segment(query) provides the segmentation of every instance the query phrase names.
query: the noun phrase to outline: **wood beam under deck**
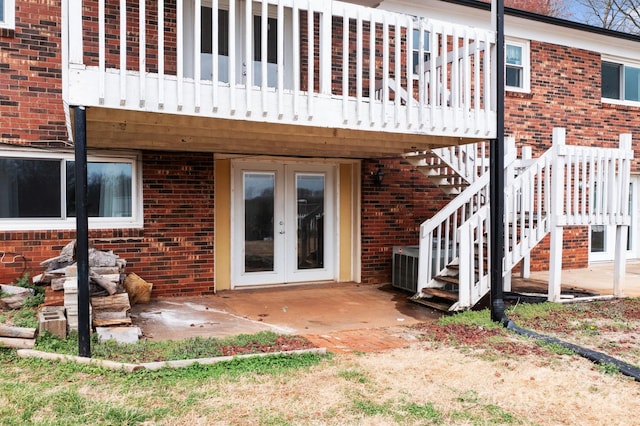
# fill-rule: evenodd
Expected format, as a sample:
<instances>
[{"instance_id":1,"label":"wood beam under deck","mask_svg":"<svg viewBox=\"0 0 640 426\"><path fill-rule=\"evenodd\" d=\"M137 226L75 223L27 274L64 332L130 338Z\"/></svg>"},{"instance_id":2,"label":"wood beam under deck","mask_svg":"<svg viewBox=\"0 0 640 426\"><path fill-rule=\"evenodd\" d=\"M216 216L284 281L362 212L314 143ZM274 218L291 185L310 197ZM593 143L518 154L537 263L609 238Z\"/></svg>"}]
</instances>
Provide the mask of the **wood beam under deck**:
<instances>
[{"instance_id":1,"label":"wood beam under deck","mask_svg":"<svg viewBox=\"0 0 640 426\"><path fill-rule=\"evenodd\" d=\"M213 152L234 154L277 155L309 157L374 158L398 156L406 152L426 150L433 148L471 143L483 139L435 136L426 134L405 134L316 127L301 125L275 124L255 121L216 119L193 116L131 111L93 107L87 109L87 144L92 148L141 149L175 151Z\"/></svg>"}]
</instances>

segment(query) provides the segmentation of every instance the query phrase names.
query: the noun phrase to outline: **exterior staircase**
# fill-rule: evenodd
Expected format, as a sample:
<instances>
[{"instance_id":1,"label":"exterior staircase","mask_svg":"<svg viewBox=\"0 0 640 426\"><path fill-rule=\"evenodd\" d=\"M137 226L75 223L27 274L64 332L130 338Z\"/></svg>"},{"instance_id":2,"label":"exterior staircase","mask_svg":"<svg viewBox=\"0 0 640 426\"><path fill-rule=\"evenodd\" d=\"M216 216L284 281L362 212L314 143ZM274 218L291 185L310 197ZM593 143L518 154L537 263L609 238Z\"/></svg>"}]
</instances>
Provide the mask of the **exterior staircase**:
<instances>
[{"instance_id":1,"label":"exterior staircase","mask_svg":"<svg viewBox=\"0 0 640 426\"><path fill-rule=\"evenodd\" d=\"M507 139L505 166L505 212L504 243L505 251L501 267L506 290L510 290L511 270L523 260L527 260L531 251L547 234L552 233L550 268L561 268L562 248L562 230L563 226L615 224L626 230L630 222L628 203L629 198L630 162L633 158L630 135L621 135L619 148L603 148L565 145L564 129L554 129L553 146L537 158L532 160L530 148L523 148L523 158L516 158L515 140ZM489 178L486 146L471 145L434 150L429 153L414 153L405 157L443 190L454 197L446 207L421 225L416 293L411 300L444 311L455 311L469 309L479 302L490 290L490 277ZM559 300L559 282L550 282L549 300Z\"/></svg>"},{"instance_id":2,"label":"exterior staircase","mask_svg":"<svg viewBox=\"0 0 640 426\"><path fill-rule=\"evenodd\" d=\"M430 151L423 151L406 154L403 158L426 176L445 193L454 196L459 194L472 183L489 170L489 147L488 142L480 142L470 144L434 149Z\"/></svg>"}]
</instances>

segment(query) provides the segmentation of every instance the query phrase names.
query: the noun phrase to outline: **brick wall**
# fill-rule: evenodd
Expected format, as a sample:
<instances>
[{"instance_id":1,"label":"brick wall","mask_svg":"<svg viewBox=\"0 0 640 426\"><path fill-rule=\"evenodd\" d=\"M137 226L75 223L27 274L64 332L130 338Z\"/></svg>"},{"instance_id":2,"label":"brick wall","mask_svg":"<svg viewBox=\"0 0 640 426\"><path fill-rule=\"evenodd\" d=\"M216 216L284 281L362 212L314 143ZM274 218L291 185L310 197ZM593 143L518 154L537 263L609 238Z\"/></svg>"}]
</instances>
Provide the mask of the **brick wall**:
<instances>
[{"instance_id":1,"label":"brick wall","mask_svg":"<svg viewBox=\"0 0 640 426\"><path fill-rule=\"evenodd\" d=\"M532 145L535 155L551 147L551 132L553 127L566 127L567 144L594 146L617 147L620 133L631 133L637 138L640 133L640 108L607 104L601 102L601 59L598 53L567 47L531 42L531 94L508 92L505 102L506 134L515 137L518 145ZM564 228L563 268L587 267L588 263L588 227ZM532 270L543 270L548 268L548 238L532 252ZM634 142L635 156L632 172L640 172L640 146Z\"/></svg>"},{"instance_id":2,"label":"brick wall","mask_svg":"<svg viewBox=\"0 0 640 426\"><path fill-rule=\"evenodd\" d=\"M418 245L419 226L422 222L431 217L448 202L449 198L439 189L429 182L424 175L402 160L392 159L364 161L362 167L362 213L361 217L362 281L368 284L390 283L391 279L391 262L393 245ZM376 186L372 174L379 169L384 173L382 186Z\"/></svg>"},{"instance_id":3,"label":"brick wall","mask_svg":"<svg viewBox=\"0 0 640 426\"><path fill-rule=\"evenodd\" d=\"M145 152L143 156L144 229L104 230L91 230L89 236L94 247L101 250L112 250L127 261L127 271L134 272L154 284L153 297L183 295L212 294L214 286L214 187L212 154L186 153ZM27 258L26 271L32 276L41 272L39 263L43 260L57 255L60 249L76 236L74 231L36 231L32 232L0 232L0 246L3 250L22 254ZM0 266L0 282L10 282L22 273L24 263L20 261L12 265Z\"/></svg>"},{"instance_id":4,"label":"brick wall","mask_svg":"<svg viewBox=\"0 0 640 426\"><path fill-rule=\"evenodd\" d=\"M61 74L60 3L52 0L21 0L16 2L15 30L0 30L0 142L19 144L36 143L40 146L56 146L67 139L65 120L61 96L62 89Z\"/></svg>"}]
</instances>

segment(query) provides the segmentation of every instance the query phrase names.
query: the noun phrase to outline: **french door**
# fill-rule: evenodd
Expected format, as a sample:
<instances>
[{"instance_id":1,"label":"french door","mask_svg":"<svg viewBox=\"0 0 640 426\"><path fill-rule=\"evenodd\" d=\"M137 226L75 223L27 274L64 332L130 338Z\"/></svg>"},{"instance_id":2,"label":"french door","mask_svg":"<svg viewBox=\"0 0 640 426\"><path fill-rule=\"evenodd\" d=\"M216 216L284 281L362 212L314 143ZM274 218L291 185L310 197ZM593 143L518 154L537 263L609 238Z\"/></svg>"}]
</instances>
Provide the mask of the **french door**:
<instances>
[{"instance_id":1,"label":"french door","mask_svg":"<svg viewBox=\"0 0 640 426\"><path fill-rule=\"evenodd\" d=\"M626 253L627 259L633 259L640 258L640 177L636 176L631 177L629 198L630 204L629 211L631 218L631 225L629 226L626 244ZM593 262L614 260L615 252L615 239L616 227L608 225L599 225L590 227L590 251L589 260Z\"/></svg>"},{"instance_id":2,"label":"french door","mask_svg":"<svg viewBox=\"0 0 640 426\"><path fill-rule=\"evenodd\" d=\"M232 286L287 283L330 280L335 279L334 259L336 235L335 220L334 167L325 165L313 165L301 163L268 163L237 161L232 165Z\"/></svg>"}]
</instances>

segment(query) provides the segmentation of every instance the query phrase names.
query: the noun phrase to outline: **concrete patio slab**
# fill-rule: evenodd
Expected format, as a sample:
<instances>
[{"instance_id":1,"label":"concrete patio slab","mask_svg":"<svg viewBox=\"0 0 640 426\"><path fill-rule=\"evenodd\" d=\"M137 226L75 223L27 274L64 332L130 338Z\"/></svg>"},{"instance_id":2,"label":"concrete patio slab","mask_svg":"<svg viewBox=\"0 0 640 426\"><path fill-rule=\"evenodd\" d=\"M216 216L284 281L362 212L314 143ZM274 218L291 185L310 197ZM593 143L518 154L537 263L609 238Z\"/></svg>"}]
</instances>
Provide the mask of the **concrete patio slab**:
<instances>
[{"instance_id":1,"label":"concrete patio slab","mask_svg":"<svg viewBox=\"0 0 640 426\"><path fill-rule=\"evenodd\" d=\"M270 330L281 333L320 335L343 330L384 328L399 325L414 324L428 319L440 317L442 313L408 302L409 294L387 286L379 286L352 284L315 285L248 290L227 291L211 296L152 300L151 304L134 306L131 313L134 323L141 327L145 336L152 339L179 339L197 336L219 337Z\"/></svg>"}]
</instances>

